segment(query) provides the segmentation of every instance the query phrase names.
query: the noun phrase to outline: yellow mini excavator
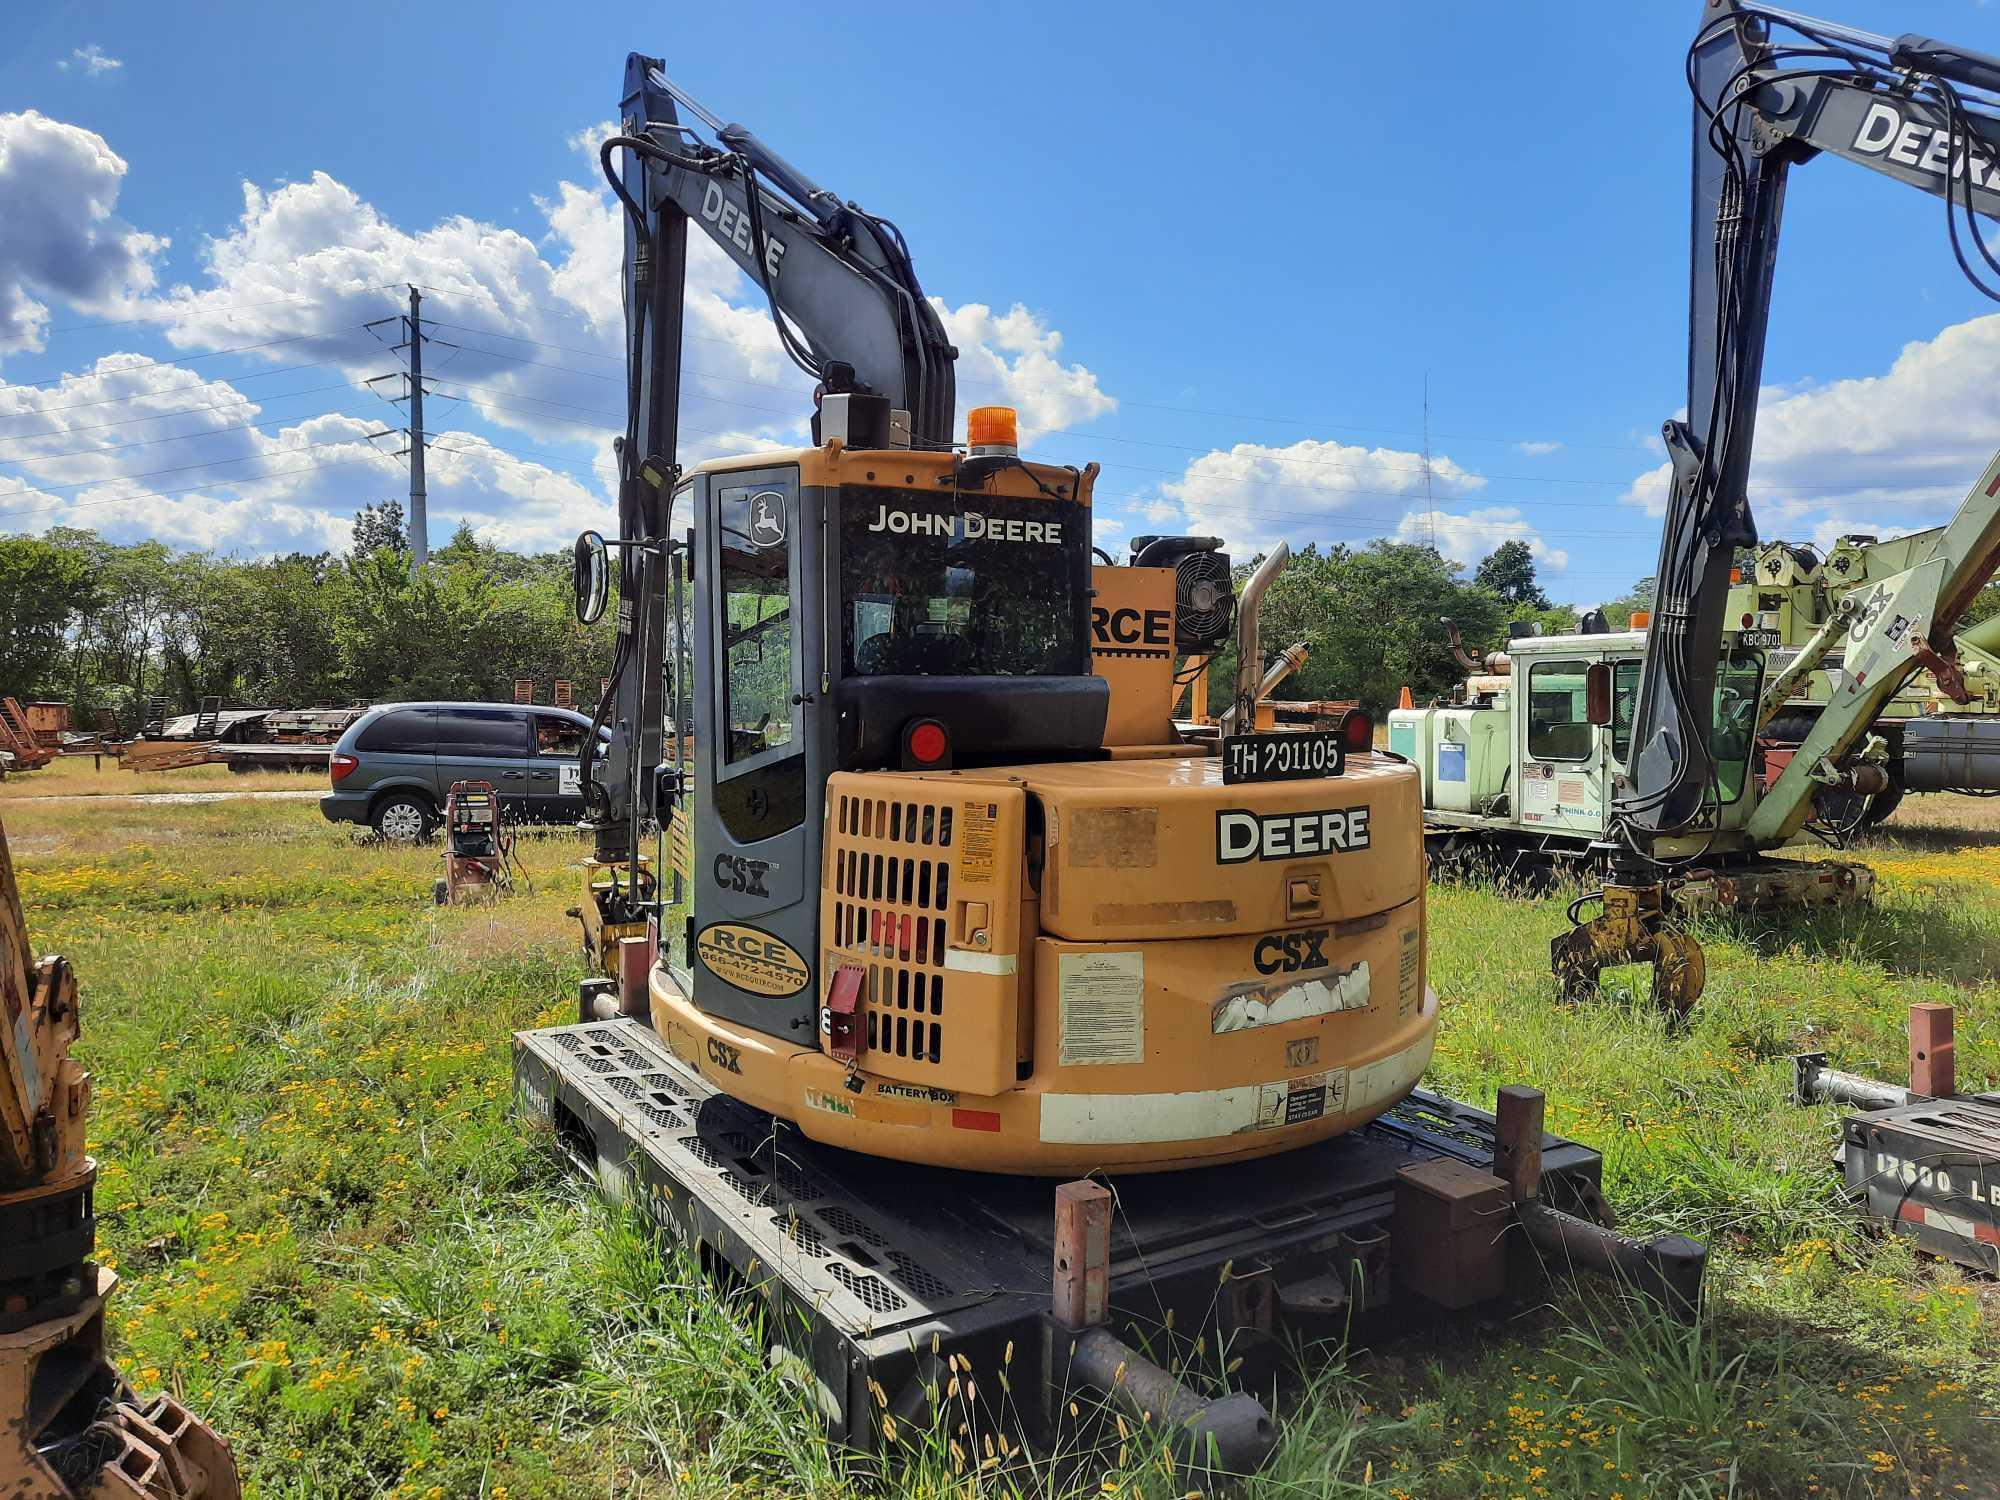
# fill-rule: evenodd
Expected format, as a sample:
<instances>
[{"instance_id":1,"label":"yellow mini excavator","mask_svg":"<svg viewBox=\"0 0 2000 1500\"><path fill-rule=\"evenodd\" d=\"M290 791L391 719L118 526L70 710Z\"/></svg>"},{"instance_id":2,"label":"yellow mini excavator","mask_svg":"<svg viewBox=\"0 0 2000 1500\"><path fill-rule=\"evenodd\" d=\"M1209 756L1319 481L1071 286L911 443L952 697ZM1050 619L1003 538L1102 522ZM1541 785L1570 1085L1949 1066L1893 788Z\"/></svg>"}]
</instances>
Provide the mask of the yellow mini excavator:
<instances>
[{"instance_id":1,"label":"yellow mini excavator","mask_svg":"<svg viewBox=\"0 0 2000 1500\"><path fill-rule=\"evenodd\" d=\"M1238 602L1217 538L1141 537L1128 564L1092 566L1091 498L1096 471L1022 460L1013 410L977 407L957 441L952 349L893 226L833 198L739 127L709 121L722 145L702 149L668 112L687 101L658 76L634 79L616 186L628 210L632 407L621 508L620 647L605 708L610 752L588 783L606 857L590 876L598 933L650 923L645 982L600 1002L646 1018L671 1051L721 1089L823 1141L908 1161L1043 1175L1160 1169L1281 1152L1361 1125L1404 1097L1427 1066L1437 1014L1423 972L1423 867L1414 768L1372 752L1365 718L1317 731L1256 733L1258 599L1285 556L1268 557ZM699 223L768 291L782 341L819 383L812 447L672 465L686 225ZM1240 678L1224 723L1191 742L1171 719L1179 664L1228 643L1234 627ZM610 545L586 534L577 554L584 613L604 607ZM667 830L664 858L636 860L633 824L648 815ZM604 911L607 877L625 909Z\"/></svg>"},{"instance_id":2,"label":"yellow mini excavator","mask_svg":"<svg viewBox=\"0 0 2000 1500\"><path fill-rule=\"evenodd\" d=\"M231 1453L215 1432L167 1393L141 1401L109 1361L104 1348L106 1304L118 1278L93 1262L95 1164L85 1153L85 1123L91 1096L91 1077L68 1055L79 1029L75 975L61 957L33 957L4 832L0 828L0 1496L14 1500L234 1500L239 1491Z\"/></svg>"},{"instance_id":3,"label":"yellow mini excavator","mask_svg":"<svg viewBox=\"0 0 2000 1500\"><path fill-rule=\"evenodd\" d=\"M816 185L741 126L722 123L638 54L628 60L621 134L603 144L605 172L624 209L630 418L620 446L619 537L577 540L578 616L597 619L617 582L617 655L582 777L597 836L580 915L602 972L585 983L578 1023L516 1037L516 1095L608 1189L636 1200L722 1279L747 1281L780 1308L773 1357L810 1386L838 1436L865 1447L923 1411L946 1362L1057 1361L1026 1382L1051 1417L1068 1378L1128 1393L1135 1380L1245 1465L1269 1449L1270 1423L1249 1398L1204 1406L1100 1323L1137 1314L1271 1342L1277 1324L1383 1306L1392 1289L1457 1305L1493 1294L1510 1189L1495 1176L1495 1120L1414 1089L1430 1059L1439 1009L1425 975L1425 871L1416 768L1379 752L1358 710L1287 727L1260 701L1285 673L1261 659L1258 606L1289 555L1280 545L1241 582L1216 537L1138 537L1126 561L1092 560L1095 469L1024 460L1012 409L974 407L958 432L952 349L896 227ZM689 225L709 235L768 296L779 342L816 383L809 446L676 465L684 261ZM1596 1156L1552 1139L1536 1160L1563 1206L1595 1205ZM1175 722L1184 688L1232 641L1236 665L1216 723ZM1051 1268L1072 1290L1089 1339L1046 1338ZM1636 1250L1649 1269L1700 1267L1685 1248Z\"/></svg>"}]
</instances>

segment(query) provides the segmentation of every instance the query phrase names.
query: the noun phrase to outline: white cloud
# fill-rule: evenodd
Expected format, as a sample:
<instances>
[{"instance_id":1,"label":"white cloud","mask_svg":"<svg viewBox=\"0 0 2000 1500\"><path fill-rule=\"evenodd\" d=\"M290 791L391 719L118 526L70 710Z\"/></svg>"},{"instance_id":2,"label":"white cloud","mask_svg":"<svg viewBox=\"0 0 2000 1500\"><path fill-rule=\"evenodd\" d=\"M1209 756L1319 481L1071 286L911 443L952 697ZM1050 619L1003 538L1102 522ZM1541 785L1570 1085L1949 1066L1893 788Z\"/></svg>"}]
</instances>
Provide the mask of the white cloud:
<instances>
[{"instance_id":1,"label":"white cloud","mask_svg":"<svg viewBox=\"0 0 2000 1500\"><path fill-rule=\"evenodd\" d=\"M1749 486L1752 510L1763 538L1772 539L1871 530L1885 535L1924 527L1948 515L2000 443L2000 313L1947 327L1930 339L1907 343L1887 371L1878 375L1763 389ZM1670 469L1663 463L1636 478L1621 498L1655 516L1664 513Z\"/></svg>"},{"instance_id":2,"label":"white cloud","mask_svg":"<svg viewBox=\"0 0 2000 1500\"><path fill-rule=\"evenodd\" d=\"M1394 531L1402 501L1425 494L1424 458L1418 453L1305 439L1282 448L1248 443L1209 452L1189 462L1181 478L1162 485L1163 498L1140 507L1149 522L1180 525L1192 533L1222 535L1234 550L1247 556L1283 539L1298 545L1319 538L1349 542ZM1488 481L1441 454L1430 461L1431 493L1445 497L1475 495Z\"/></svg>"},{"instance_id":3,"label":"white cloud","mask_svg":"<svg viewBox=\"0 0 2000 1500\"><path fill-rule=\"evenodd\" d=\"M358 333L361 323L392 314L407 281L425 289L424 314L441 322L426 367L437 390L466 399L487 420L541 439L579 439L623 424L622 218L607 191L567 181L535 200L549 229L540 245L513 231L457 217L415 232L397 227L338 180L318 174L271 191L244 183L244 209L233 229L203 250L212 284L200 291L178 286L160 304L178 314L167 335L184 348L207 348L342 329L342 366L357 377L396 367L384 348ZM683 461L751 447L788 446L805 441L811 382L782 354L764 297L706 235L694 234L689 243L682 412ZM1061 360L1062 335L1018 305L1003 314L971 304L941 312L958 347L962 405L1004 401L1021 409L1024 435L1099 415L1116 407L1087 368ZM600 126L574 139L594 160Z\"/></svg>"},{"instance_id":4,"label":"white cloud","mask_svg":"<svg viewBox=\"0 0 2000 1500\"><path fill-rule=\"evenodd\" d=\"M262 404L227 382L126 354L108 356L49 390L0 390L0 531L86 526L117 537L152 536L178 544L236 550L345 549L353 512L365 504L405 492L407 471L399 435L380 436L400 415L357 391L349 407L289 421L265 419ZM462 519L489 540L525 551L553 550L587 526L604 527L611 516L606 476L584 459L541 462L503 451L476 434L448 428L434 431L426 473L432 535L440 543Z\"/></svg>"},{"instance_id":5,"label":"white cloud","mask_svg":"<svg viewBox=\"0 0 2000 1500\"><path fill-rule=\"evenodd\" d=\"M400 312L412 281L422 288L433 451L428 475L434 539L463 519L489 540L530 550L551 547L609 516L611 436L624 425L622 217L594 167L601 125L573 141L592 163L586 184L564 181L534 199L547 227L540 239L457 215L420 227L402 227L326 172L268 187L245 181L240 216L200 249L205 276L134 303L179 351L239 350L272 366L319 365L279 388L242 375L225 382L130 355L111 356L47 388L0 400L0 484L36 482L43 515L0 520L0 530L76 524L241 550L344 544L352 510L399 492L400 463L367 454L362 434L407 420L362 383L402 368ZM689 244L681 461L805 442L811 385L781 352L763 295L704 234ZM1006 400L1021 410L1025 437L1116 409L1089 368L1064 358L1062 334L1018 304L1003 313L974 304L940 311L960 351L961 406ZM96 218L106 220L124 166L95 135L34 116L0 117L29 123L31 139L92 146L100 168ZM447 430L463 408L551 447L544 462L507 451L509 439ZM335 413L306 419L274 398L301 382L350 386L319 399ZM122 272L125 288L151 289L150 257L162 243L124 232L145 251ZM8 265L10 221L0 217L0 272ZM131 497L162 488L187 492L141 503ZM399 380L372 389L400 395Z\"/></svg>"},{"instance_id":6,"label":"white cloud","mask_svg":"<svg viewBox=\"0 0 2000 1500\"><path fill-rule=\"evenodd\" d=\"M1566 550L1548 545L1517 506L1476 507L1460 514L1436 509L1408 512L1396 527L1395 538L1403 542L1435 544L1443 556L1469 569L1508 540L1525 540L1537 564L1551 572L1565 571L1570 557Z\"/></svg>"},{"instance_id":7,"label":"white cloud","mask_svg":"<svg viewBox=\"0 0 2000 1500\"><path fill-rule=\"evenodd\" d=\"M105 55L97 44L91 43L74 50L69 58L57 60L56 67L61 71L71 71L73 66L93 78L122 68L124 64L122 60Z\"/></svg>"},{"instance_id":8,"label":"white cloud","mask_svg":"<svg viewBox=\"0 0 2000 1500\"><path fill-rule=\"evenodd\" d=\"M1014 406L1019 416L1020 441L1024 449L1042 432L1086 421L1116 410L1116 400L1101 389L1096 375L1080 364L1064 364L1060 356L1063 336L1019 303L997 316L987 304L969 303L954 310L932 297L948 335L960 352L955 366L958 402L954 430L964 433L964 413L974 405Z\"/></svg>"},{"instance_id":9,"label":"white cloud","mask_svg":"<svg viewBox=\"0 0 2000 1500\"><path fill-rule=\"evenodd\" d=\"M155 285L154 258L167 247L168 240L136 231L113 214L127 164L95 133L30 111L0 114L0 255L0 350L41 350L48 321L46 299L57 298L74 307L94 311L111 310Z\"/></svg>"},{"instance_id":10,"label":"white cloud","mask_svg":"<svg viewBox=\"0 0 2000 1500\"><path fill-rule=\"evenodd\" d=\"M1544 456L1559 451L1564 445L1559 441L1519 441L1514 446L1518 452L1530 456Z\"/></svg>"}]
</instances>

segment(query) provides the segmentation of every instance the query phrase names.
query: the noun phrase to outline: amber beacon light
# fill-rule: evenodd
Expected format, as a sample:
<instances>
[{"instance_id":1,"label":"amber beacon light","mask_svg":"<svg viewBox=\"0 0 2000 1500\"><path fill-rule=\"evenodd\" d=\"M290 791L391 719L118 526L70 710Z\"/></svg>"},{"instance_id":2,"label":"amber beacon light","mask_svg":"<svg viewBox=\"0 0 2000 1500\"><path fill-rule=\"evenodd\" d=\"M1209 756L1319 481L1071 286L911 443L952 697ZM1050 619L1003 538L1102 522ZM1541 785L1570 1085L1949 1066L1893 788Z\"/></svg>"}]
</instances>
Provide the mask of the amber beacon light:
<instances>
[{"instance_id":1,"label":"amber beacon light","mask_svg":"<svg viewBox=\"0 0 2000 1500\"><path fill-rule=\"evenodd\" d=\"M1018 455L1018 432L1017 413L1013 408L997 406L971 408L967 417L967 444L972 457L1012 457Z\"/></svg>"}]
</instances>

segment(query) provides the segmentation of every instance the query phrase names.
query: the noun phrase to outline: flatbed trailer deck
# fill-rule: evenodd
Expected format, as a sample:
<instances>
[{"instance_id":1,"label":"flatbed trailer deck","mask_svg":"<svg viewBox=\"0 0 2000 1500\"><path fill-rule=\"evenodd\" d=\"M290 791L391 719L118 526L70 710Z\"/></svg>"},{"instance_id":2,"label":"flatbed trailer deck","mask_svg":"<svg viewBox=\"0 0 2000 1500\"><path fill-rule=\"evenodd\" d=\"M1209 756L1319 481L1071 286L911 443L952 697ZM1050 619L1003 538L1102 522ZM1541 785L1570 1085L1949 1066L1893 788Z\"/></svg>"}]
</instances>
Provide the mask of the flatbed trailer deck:
<instances>
[{"instance_id":1,"label":"flatbed trailer deck","mask_svg":"<svg viewBox=\"0 0 2000 1500\"><path fill-rule=\"evenodd\" d=\"M836 1441L874 1452L897 1427L924 1422L932 1390L964 1371L1001 1376L978 1386L980 1420L1027 1443L1047 1444L1078 1388L1076 1332L1051 1318L1052 1266L1057 1257L1056 1179L992 1176L896 1163L822 1145L717 1091L676 1059L647 1025L617 1019L514 1034L516 1108L552 1128L565 1153L611 1197L632 1203L720 1282L752 1289L764 1299L773 1358L811 1389ZM1273 1158L1114 1180L1107 1279L1109 1328L1165 1365L1164 1345L1208 1333L1206 1367L1223 1370L1222 1349L1275 1359L1280 1331L1336 1333L1355 1315L1422 1315L1433 1305L1398 1287L1397 1265L1410 1255L1390 1256L1400 1172L1417 1164L1451 1162L1484 1174L1495 1167L1495 1117L1422 1090L1366 1128ZM1542 1202L1588 1216L1600 1209L1600 1155L1574 1141L1541 1136ZM1504 1210L1483 1238L1507 1234Z\"/></svg>"}]
</instances>

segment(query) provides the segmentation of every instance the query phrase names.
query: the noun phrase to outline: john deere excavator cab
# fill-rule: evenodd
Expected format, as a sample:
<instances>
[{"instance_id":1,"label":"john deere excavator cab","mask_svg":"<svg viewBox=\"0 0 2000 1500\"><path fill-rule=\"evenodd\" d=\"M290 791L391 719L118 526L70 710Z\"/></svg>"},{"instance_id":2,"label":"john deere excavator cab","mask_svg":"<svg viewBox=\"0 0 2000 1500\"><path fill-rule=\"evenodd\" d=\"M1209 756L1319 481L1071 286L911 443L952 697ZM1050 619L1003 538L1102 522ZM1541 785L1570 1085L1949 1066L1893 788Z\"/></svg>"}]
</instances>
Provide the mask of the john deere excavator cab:
<instances>
[{"instance_id":1,"label":"john deere excavator cab","mask_svg":"<svg viewBox=\"0 0 2000 1500\"><path fill-rule=\"evenodd\" d=\"M670 792L681 899L662 930L664 968L689 995L699 983L703 1011L764 1034L810 1042L819 1031L818 969L828 781L836 772L941 771L1096 754L1105 728L1110 685L1090 673L1089 472L981 466L954 452L843 449L836 439L825 447L701 465L676 488L669 511L692 575L685 611L668 628L672 678L686 686L676 708L687 727ZM955 912L944 868L928 900L905 897L914 907ZM950 847L950 827L916 843Z\"/></svg>"}]
</instances>

